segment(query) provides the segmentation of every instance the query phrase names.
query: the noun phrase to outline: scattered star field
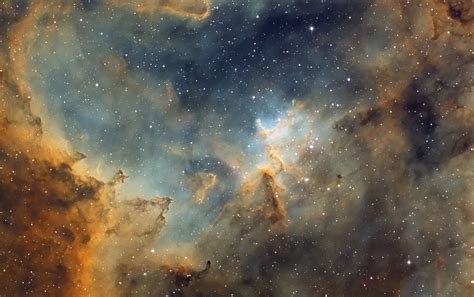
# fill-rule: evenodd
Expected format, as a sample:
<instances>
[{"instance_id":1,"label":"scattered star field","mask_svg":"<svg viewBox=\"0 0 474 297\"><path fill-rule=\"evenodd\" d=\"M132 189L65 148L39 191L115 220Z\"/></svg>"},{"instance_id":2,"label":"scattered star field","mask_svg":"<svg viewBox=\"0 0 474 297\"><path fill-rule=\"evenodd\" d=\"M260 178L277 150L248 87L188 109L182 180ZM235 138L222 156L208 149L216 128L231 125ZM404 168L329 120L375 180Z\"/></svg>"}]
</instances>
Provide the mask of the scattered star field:
<instances>
[{"instance_id":1,"label":"scattered star field","mask_svg":"<svg viewBox=\"0 0 474 297\"><path fill-rule=\"evenodd\" d=\"M0 296L162 296L231 297L264 296L372 297L377 296L474 297L474 2L467 0L9 0L0 3Z\"/></svg>"}]
</instances>

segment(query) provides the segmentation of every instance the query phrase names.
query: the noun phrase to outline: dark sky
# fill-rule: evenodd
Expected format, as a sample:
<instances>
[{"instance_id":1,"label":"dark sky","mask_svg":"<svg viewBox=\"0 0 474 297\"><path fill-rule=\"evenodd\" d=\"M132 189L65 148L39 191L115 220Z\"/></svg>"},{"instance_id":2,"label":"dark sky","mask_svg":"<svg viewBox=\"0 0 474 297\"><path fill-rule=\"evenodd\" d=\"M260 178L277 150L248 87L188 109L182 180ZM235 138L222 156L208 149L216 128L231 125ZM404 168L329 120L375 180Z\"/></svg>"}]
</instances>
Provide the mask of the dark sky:
<instances>
[{"instance_id":1,"label":"dark sky","mask_svg":"<svg viewBox=\"0 0 474 297\"><path fill-rule=\"evenodd\" d=\"M22 1L0 3L1 94L0 125L0 232L5 240L0 246L0 272L8 276L0 284L0 296L102 296L106 293L116 296L470 296L474 295L473 257L473 98L473 28L474 6L470 0L424 1L267 0L251 1L209 0L140 0Z\"/></svg>"}]
</instances>

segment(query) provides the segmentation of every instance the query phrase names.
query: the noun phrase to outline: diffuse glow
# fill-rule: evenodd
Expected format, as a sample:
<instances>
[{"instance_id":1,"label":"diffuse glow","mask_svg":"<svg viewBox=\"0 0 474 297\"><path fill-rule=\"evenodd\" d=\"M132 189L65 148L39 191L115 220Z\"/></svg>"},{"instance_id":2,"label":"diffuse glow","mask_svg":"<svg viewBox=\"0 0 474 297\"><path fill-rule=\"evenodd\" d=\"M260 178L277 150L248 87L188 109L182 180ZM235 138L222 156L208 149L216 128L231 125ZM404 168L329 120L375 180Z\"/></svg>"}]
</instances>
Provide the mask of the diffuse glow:
<instances>
[{"instance_id":1,"label":"diffuse glow","mask_svg":"<svg viewBox=\"0 0 474 297\"><path fill-rule=\"evenodd\" d=\"M27 1L0 3L2 25L0 60L0 239L0 295L11 296L466 296L474 295L472 267L474 197L472 193L473 142L472 41L474 6L471 1L312 1L252 1L239 3L225 0L131 1L108 0L104 1Z\"/></svg>"}]
</instances>

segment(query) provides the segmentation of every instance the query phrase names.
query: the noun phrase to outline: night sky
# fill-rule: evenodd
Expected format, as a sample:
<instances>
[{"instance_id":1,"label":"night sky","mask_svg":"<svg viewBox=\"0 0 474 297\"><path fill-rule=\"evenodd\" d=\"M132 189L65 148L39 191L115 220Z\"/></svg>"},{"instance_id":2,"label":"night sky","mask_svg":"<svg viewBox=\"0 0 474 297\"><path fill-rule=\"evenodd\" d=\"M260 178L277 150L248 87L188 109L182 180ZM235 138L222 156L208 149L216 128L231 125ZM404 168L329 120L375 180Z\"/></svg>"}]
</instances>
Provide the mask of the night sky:
<instances>
[{"instance_id":1,"label":"night sky","mask_svg":"<svg viewBox=\"0 0 474 297\"><path fill-rule=\"evenodd\" d=\"M25 296L268 296L369 297L373 296L474 297L474 2L468 0L239 0L13 0L0 2L0 297Z\"/></svg>"}]
</instances>

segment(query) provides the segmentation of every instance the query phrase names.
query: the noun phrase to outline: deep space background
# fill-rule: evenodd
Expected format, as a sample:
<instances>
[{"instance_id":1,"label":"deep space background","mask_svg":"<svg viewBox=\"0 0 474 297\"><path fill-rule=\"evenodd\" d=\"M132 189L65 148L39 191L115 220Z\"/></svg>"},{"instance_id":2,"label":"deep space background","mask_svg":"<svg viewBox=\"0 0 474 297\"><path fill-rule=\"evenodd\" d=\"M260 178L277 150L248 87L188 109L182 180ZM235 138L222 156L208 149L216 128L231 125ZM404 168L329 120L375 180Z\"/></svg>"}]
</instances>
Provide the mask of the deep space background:
<instances>
[{"instance_id":1,"label":"deep space background","mask_svg":"<svg viewBox=\"0 0 474 297\"><path fill-rule=\"evenodd\" d=\"M0 2L0 296L321 296L325 297L394 296L474 296L474 75L474 2L468 0L235 0L13 0Z\"/></svg>"}]
</instances>

